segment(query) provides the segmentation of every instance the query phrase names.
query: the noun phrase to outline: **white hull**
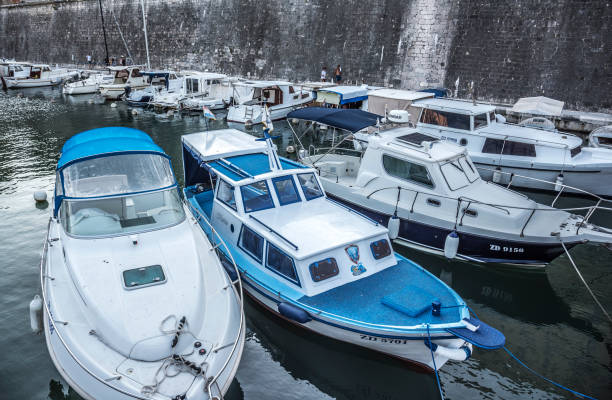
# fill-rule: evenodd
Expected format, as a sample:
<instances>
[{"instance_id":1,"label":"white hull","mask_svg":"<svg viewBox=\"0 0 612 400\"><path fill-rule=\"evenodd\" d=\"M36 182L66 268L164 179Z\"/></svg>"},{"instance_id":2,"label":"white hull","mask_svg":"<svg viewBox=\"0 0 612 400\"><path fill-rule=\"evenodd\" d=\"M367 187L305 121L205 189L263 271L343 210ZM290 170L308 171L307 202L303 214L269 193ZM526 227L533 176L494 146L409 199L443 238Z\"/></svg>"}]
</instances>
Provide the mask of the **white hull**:
<instances>
[{"instance_id":1,"label":"white hull","mask_svg":"<svg viewBox=\"0 0 612 400\"><path fill-rule=\"evenodd\" d=\"M131 85L125 84L127 85L118 85L100 86L100 92L103 97L110 100L116 100L120 98L125 92L126 87ZM141 85L139 86L131 86L132 90L138 90L142 89L146 87L146 85Z\"/></svg>"},{"instance_id":2,"label":"white hull","mask_svg":"<svg viewBox=\"0 0 612 400\"><path fill-rule=\"evenodd\" d=\"M70 95L85 94L92 94L97 92L99 88L97 84L93 84L91 85L86 85L78 87L64 87L63 93Z\"/></svg>"},{"instance_id":3,"label":"white hull","mask_svg":"<svg viewBox=\"0 0 612 400\"><path fill-rule=\"evenodd\" d=\"M246 123L257 124L261 123L263 111L263 107L257 105L253 106L243 105L229 107L227 118L228 122ZM299 105L289 105L276 108L275 107L269 108L270 120L279 120L285 118L289 112L295 109Z\"/></svg>"},{"instance_id":4,"label":"white hull","mask_svg":"<svg viewBox=\"0 0 612 400\"><path fill-rule=\"evenodd\" d=\"M5 79L6 84L7 88L13 89L26 88L40 87L53 86L58 85L62 83L62 77L52 77L54 78L36 79L17 79L19 80L11 79Z\"/></svg>"}]
</instances>

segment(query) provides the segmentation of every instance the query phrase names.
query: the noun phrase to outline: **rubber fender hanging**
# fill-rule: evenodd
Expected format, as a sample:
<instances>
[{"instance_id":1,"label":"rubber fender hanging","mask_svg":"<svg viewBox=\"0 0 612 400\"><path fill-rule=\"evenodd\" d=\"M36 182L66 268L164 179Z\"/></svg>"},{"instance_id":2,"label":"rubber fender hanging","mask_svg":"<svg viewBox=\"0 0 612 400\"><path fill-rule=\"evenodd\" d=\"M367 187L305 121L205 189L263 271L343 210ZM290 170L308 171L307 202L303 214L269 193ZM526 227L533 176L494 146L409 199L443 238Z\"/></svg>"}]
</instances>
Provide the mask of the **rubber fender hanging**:
<instances>
[{"instance_id":1,"label":"rubber fender hanging","mask_svg":"<svg viewBox=\"0 0 612 400\"><path fill-rule=\"evenodd\" d=\"M304 310L298 307L291 304L284 302L278 303L278 310L281 315L285 317L295 321L303 324L312 320L309 314Z\"/></svg>"},{"instance_id":2,"label":"rubber fender hanging","mask_svg":"<svg viewBox=\"0 0 612 400\"><path fill-rule=\"evenodd\" d=\"M395 239L399 236L400 223L400 219L395 215L393 215L389 220L388 225L389 235L390 239L394 240Z\"/></svg>"},{"instance_id":3,"label":"rubber fender hanging","mask_svg":"<svg viewBox=\"0 0 612 400\"><path fill-rule=\"evenodd\" d=\"M459 243L459 239L458 235L455 231L451 231L447 236L445 240L444 249L444 254L446 258L453 259L457 254Z\"/></svg>"}]
</instances>

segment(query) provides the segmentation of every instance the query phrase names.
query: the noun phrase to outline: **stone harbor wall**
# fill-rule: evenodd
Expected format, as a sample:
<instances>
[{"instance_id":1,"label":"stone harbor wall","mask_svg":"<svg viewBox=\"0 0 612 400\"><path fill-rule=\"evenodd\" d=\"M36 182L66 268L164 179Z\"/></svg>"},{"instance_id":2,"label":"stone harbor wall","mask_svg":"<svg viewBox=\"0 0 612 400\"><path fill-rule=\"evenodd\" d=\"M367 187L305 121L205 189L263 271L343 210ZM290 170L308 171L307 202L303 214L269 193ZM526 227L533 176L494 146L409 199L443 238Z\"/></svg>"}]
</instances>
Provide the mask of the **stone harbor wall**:
<instances>
[{"instance_id":1,"label":"stone harbor wall","mask_svg":"<svg viewBox=\"0 0 612 400\"><path fill-rule=\"evenodd\" d=\"M327 65L329 77L337 64L341 64L345 81L407 88L446 87L459 97L472 97L470 88L473 81L476 99L501 103L512 103L520 97L543 95L567 102L566 107L594 111L612 111L612 2L583 0L348 0L342 2L326 0L146 0L147 28L152 66L216 71L244 76L296 80L318 80L321 67ZM104 60L104 45L98 0L22 2L10 0L0 7L0 57L55 63L83 63L89 53L98 61ZM102 0L110 57L128 54L121 33L135 62L146 63L146 56L140 2L136 0Z\"/></svg>"}]
</instances>

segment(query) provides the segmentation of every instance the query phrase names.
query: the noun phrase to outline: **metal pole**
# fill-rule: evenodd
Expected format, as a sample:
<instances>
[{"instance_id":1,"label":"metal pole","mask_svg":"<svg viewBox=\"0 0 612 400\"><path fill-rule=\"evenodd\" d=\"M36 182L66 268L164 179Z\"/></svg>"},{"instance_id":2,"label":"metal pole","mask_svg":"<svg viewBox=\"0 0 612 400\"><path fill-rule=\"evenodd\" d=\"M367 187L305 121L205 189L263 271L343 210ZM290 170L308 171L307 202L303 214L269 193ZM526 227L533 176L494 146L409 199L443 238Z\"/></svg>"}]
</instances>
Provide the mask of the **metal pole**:
<instances>
[{"instance_id":1,"label":"metal pole","mask_svg":"<svg viewBox=\"0 0 612 400\"><path fill-rule=\"evenodd\" d=\"M107 38L105 29L105 25L103 15L101 0L99 0L99 6L103 32L104 37L105 51L106 55L105 64L108 65L109 63L109 56L107 42Z\"/></svg>"},{"instance_id":2,"label":"metal pole","mask_svg":"<svg viewBox=\"0 0 612 400\"><path fill-rule=\"evenodd\" d=\"M143 28L145 40L146 53L147 59L147 69L150 70L151 68L150 64L149 51L147 33L146 22L146 18L144 4L144 0L140 0L141 4L143 19Z\"/></svg>"}]
</instances>

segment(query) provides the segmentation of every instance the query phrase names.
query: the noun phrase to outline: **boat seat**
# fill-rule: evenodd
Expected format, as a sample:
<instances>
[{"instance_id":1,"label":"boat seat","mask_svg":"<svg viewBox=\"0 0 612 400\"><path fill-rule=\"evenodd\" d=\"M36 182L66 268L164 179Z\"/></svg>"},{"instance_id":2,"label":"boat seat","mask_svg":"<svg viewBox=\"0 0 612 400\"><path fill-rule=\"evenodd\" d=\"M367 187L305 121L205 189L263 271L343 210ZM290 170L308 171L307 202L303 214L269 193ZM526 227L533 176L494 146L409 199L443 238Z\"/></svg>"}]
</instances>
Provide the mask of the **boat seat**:
<instances>
[{"instance_id":1,"label":"boat seat","mask_svg":"<svg viewBox=\"0 0 612 400\"><path fill-rule=\"evenodd\" d=\"M432 308L432 301L438 300L432 294L425 290L412 285L409 285L404 288L396 292L390 294L383 297L381 301L384 305L414 318L415 317Z\"/></svg>"}]
</instances>

